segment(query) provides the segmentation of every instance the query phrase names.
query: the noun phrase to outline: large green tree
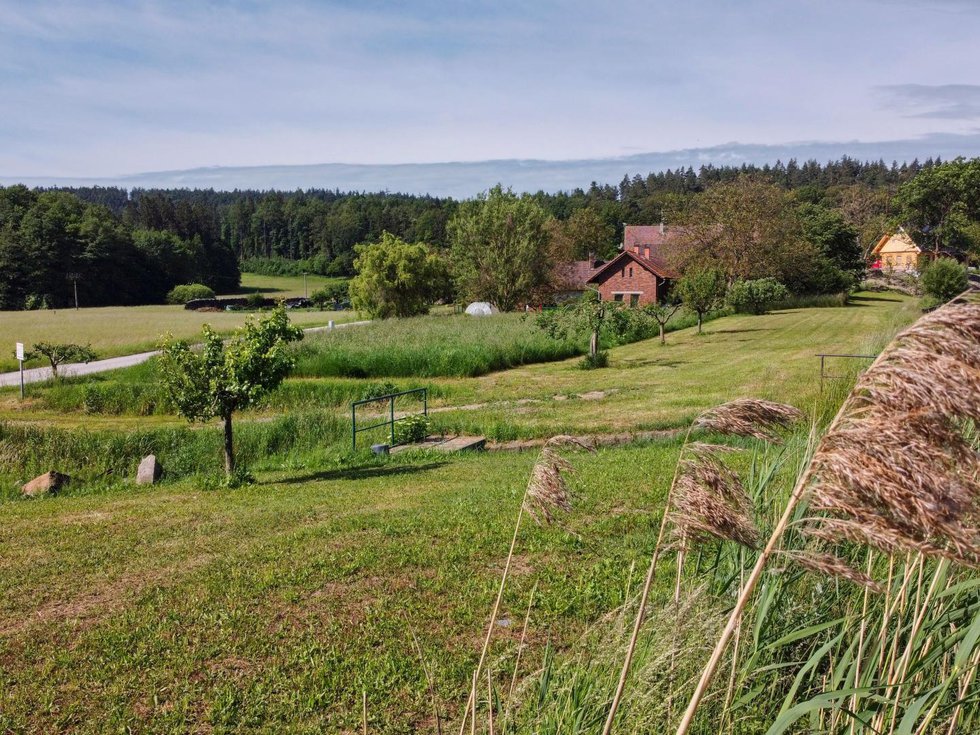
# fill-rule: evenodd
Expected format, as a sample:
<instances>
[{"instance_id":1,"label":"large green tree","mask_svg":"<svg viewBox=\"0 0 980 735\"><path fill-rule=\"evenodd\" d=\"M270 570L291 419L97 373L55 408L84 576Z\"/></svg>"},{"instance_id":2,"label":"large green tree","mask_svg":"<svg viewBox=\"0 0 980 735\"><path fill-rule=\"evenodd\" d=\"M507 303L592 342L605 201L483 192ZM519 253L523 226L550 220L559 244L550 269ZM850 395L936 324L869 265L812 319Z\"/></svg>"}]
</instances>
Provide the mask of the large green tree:
<instances>
[{"instance_id":1,"label":"large green tree","mask_svg":"<svg viewBox=\"0 0 980 735\"><path fill-rule=\"evenodd\" d=\"M357 246L355 265L357 273L348 286L352 307L367 313L373 318L408 317L427 313L432 302L446 291L447 274L443 259L424 243L411 244L385 231L378 243Z\"/></svg>"},{"instance_id":2,"label":"large green tree","mask_svg":"<svg viewBox=\"0 0 980 735\"><path fill-rule=\"evenodd\" d=\"M969 160L959 159L925 169L900 187L896 199L900 220L919 245L936 257L943 253L959 257L977 245L971 240L976 230L970 226L980 219L980 157Z\"/></svg>"},{"instance_id":3,"label":"large green tree","mask_svg":"<svg viewBox=\"0 0 980 735\"><path fill-rule=\"evenodd\" d=\"M528 196L518 196L498 185L476 199L463 203L447 227L452 244L451 255L453 275L459 292L468 299L489 302L503 311L515 310L522 302L529 301L548 284L552 271L547 213Z\"/></svg>"},{"instance_id":4,"label":"large green tree","mask_svg":"<svg viewBox=\"0 0 980 735\"><path fill-rule=\"evenodd\" d=\"M169 335L162 345L161 372L166 392L180 414L190 421L207 421L217 417L223 421L225 468L229 480L235 472L235 460L232 417L234 412L247 407L280 384L294 365L293 358L286 347L289 342L302 339L303 330L290 324L284 305L280 305L257 322L249 319L226 344L207 324L203 328L203 344L199 350L194 349L185 341L175 341Z\"/></svg>"},{"instance_id":5,"label":"large green tree","mask_svg":"<svg viewBox=\"0 0 980 735\"><path fill-rule=\"evenodd\" d=\"M603 219L596 211L590 208L582 208L573 212L569 218L563 221L551 220L552 243L553 251L567 259L584 259L592 257L607 258L613 257L617 250L616 228Z\"/></svg>"},{"instance_id":6,"label":"large green tree","mask_svg":"<svg viewBox=\"0 0 980 735\"><path fill-rule=\"evenodd\" d=\"M733 182L719 183L696 196L684 213L684 235L673 255L674 264L684 272L690 268L712 267L721 270L729 284L737 280L767 277L786 278L787 273L806 267L816 255L816 249L801 238L800 225L789 193L775 185L743 175Z\"/></svg>"}]
</instances>

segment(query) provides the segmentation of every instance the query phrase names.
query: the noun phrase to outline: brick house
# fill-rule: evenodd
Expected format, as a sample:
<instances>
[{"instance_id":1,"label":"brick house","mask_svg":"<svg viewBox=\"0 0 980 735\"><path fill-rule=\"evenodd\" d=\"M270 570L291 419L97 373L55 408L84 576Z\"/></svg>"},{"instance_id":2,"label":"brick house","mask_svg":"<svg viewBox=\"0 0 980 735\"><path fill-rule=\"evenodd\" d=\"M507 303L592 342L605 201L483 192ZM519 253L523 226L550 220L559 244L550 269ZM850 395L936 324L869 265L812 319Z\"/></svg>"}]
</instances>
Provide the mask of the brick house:
<instances>
[{"instance_id":1,"label":"brick house","mask_svg":"<svg viewBox=\"0 0 980 735\"><path fill-rule=\"evenodd\" d=\"M654 303L663 299L671 281L678 276L665 260L671 246L683 232L681 228L668 228L663 224L651 226L626 225L620 253L608 262L592 259L563 263L556 266L555 279L555 297L557 301L580 295L588 289L597 289L604 300L621 301L634 305Z\"/></svg>"},{"instance_id":2,"label":"brick house","mask_svg":"<svg viewBox=\"0 0 980 735\"><path fill-rule=\"evenodd\" d=\"M616 257L596 269L587 282L588 286L598 290L603 300L622 301L634 306L640 306L661 301L665 298L671 282L679 276L664 260L670 244L681 232L676 229L668 229L662 224L655 226L625 226L623 249Z\"/></svg>"}]
</instances>

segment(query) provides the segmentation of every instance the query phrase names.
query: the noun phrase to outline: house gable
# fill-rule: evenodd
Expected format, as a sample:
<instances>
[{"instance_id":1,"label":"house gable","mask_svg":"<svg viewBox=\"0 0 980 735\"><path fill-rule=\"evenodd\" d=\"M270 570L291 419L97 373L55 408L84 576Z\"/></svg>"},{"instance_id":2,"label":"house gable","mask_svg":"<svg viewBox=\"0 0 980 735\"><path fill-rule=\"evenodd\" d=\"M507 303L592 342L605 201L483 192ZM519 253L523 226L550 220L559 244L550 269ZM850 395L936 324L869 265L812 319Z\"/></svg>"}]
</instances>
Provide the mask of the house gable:
<instances>
[{"instance_id":1,"label":"house gable","mask_svg":"<svg viewBox=\"0 0 980 735\"><path fill-rule=\"evenodd\" d=\"M634 263L646 271L663 279L677 278L675 274L664 264L651 259L644 258L631 251L623 251L617 257L600 267L587 281L590 284L602 283L618 271L620 271L630 263Z\"/></svg>"},{"instance_id":2,"label":"house gable","mask_svg":"<svg viewBox=\"0 0 980 735\"><path fill-rule=\"evenodd\" d=\"M900 229L898 232L890 235L884 235L878 242L872 251L872 255L877 256L884 254L914 254L919 255L922 251L919 247L905 231Z\"/></svg>"}]
</instances>

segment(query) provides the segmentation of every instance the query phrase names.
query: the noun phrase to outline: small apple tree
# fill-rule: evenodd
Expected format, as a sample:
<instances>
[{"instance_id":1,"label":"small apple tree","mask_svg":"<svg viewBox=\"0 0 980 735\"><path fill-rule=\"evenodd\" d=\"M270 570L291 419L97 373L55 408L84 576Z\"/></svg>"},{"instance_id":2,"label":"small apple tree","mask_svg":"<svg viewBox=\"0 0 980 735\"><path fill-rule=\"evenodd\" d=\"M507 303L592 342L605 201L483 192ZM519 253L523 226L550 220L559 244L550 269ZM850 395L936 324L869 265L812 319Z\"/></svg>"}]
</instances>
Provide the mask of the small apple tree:
<instances>
[{"instance_id":1,"label":"small apple tree","mask_svg":"<svg viewBox=\"0 0 980 735\"><path fill-rule=\"evenodd\" d=\"M290 324L284 305L280 304L257 323L249 319L226 344L207 324L203 328L203 346L196 352L184 341L175 341L169 334L162 345L161 368L164 385L179 414L191 421L207 421L218 416L224 423L224 449L226 473L230 480L235 470L232 419L234 411L245 408L279 385L293 367L294 362L285 345L303 338L303 330Z\"/></svg>"},{"instance_id":2,"label":"small apple tree","mask_svg":"<svg viewBox=\"0 0 980 735\"><path fill-rule=\"evenodd\" d=\"M32 348L25 356L26 360L45 358L49 362L52 372L52 376L56 381L58 377L58 370L61 365L67 363L87 363L97 359L97 354L87 345L83 346L71 343L60 344L54 343L39 342L34 344Z\"/></svg>"}]
</instances>

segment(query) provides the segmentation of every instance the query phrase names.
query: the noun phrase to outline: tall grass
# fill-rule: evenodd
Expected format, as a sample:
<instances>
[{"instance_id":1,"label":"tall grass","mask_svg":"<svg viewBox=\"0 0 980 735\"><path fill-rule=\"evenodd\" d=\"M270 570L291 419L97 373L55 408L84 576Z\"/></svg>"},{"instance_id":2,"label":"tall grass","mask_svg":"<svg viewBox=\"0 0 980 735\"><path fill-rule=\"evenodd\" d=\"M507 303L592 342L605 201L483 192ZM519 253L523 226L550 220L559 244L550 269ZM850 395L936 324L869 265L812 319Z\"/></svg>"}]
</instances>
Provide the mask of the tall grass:
<instances>
[{"instance_id":1,"label":"tall grass","mask_svg":"<svg viewBox=\"0 0 980 735\"><path fill-rule=\"evenodd\" d=\"M502 314L490 317L448 316L432 316L382 321L353 330L343 330L311 336L295 348L297 352L295 375L309 377L434 377L439 376L470 377L525 364L565 359L582 353L585 345L570 341L553 340L520 315Z\"/></svg>"},{"instance_id":2,"label":"tall grass","mask_svg":"<svg viewBox=\"0 0 980 735\"><path fill-rule=\"evenodd\" d=\"M533 320L519 314L501 314L490 317L448 316L432 316L382 321L356 329L316 334L295 347L298 359L294 375L308 377L330 376L364 378L369 377L473 377L522 365L566 359L586 353L586 340L555 340L533 325ZM629 334L618 340L605 337L603 348L653 337L656 329ZM667 326L668 332L696 325L696 316L682 311Z\"/></svg>"},{"instance_id":3,"label":"tall grass","mask_svg":"<svg viewBox=\"0 0 980 735\"><path fill-rule=\"evenodd\" d=\"M156 428L125 433L114 431L92 431L0 423L0 499L16 497L18 486L35 476L53 469L71 475L80 486L117 482L134 476L140 460L148 454L155 454L163 466L166 480L197 474L209 474L219 471L222 454L222 432L218 426ZM238 422L235 431L236 452L244 466L271 460L283 465L295 456L312 452L341 453L346 445L341 443L350 435L350 421L330 412L311 411L292 413L269 422Z\"/></svg>"}]
</instances>

